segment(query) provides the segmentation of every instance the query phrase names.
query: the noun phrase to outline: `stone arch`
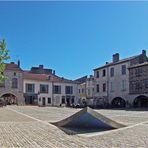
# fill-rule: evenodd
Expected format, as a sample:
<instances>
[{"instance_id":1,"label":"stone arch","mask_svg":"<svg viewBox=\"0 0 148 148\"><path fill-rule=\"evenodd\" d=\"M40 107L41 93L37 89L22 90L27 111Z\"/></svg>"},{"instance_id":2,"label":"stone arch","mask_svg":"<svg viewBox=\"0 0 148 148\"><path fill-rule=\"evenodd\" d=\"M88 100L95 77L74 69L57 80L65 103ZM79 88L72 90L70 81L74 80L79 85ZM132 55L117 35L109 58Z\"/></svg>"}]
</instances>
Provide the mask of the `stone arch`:
<instances>
[{"instance_id":1,"label":"stone arch","mask_svg":"<svg viewBox=\"0 0 148 148\"><path fill-rule=\"evenodd\" d=\"M12 93L5 93L1 95L0 99L1 99L8 105L14 104L18 104L17 96Z\"/></svg>"},{"instance_id":2,"label":"stone arch","mask_svg":"<svg viewBox=\"0 0 148 148\"><path fill-rule=\"evenodd\" d=\"M133 106L136 107L148 107L148 96L142 95L140 95L136 97L133 102Z\"/></svg>"},{"instance_id":3,"label":"stone arch","mask_svg":"<svg viewBox=\"0 0 148 148\"><path fill-rule=\"evenodd\" d=\"M119 97L117 97L113 99L111 103L112 107L118 108L122 108L126 106L126 102L123 98Z\"/></svg>"}]
</instances>

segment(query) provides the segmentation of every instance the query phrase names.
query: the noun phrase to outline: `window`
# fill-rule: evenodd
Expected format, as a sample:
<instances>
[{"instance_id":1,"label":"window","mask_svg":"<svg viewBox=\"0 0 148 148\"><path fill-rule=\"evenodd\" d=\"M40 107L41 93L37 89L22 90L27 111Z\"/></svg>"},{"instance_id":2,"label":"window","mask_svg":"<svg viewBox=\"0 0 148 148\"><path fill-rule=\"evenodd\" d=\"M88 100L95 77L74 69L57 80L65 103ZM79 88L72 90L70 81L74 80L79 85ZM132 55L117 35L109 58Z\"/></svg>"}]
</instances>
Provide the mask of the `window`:
<instances>
[{"instance_id":1,"label":"window","mask_svg":"<svg viewBox=\"0 0 148 148\"><path fill-rule=\"evenodd\" d=\"M135 70L135 76L138 77L142 76L142 72L143 72L141 67L137 68Z\"/></svg>"},{"instance_id":2,"label":"window","mask_svg":"<svg viewBox=\"0 0 148 148\"><path fill-rule=\"evenodd\" d=\"M61 86L59 85L54 85L53 88L53 93L56 94L61 94Z\"/></svg>"},{"instance_id":3,"label":"window","mask_svg":"<svg viewBox=\"0 0 148 148\"><path fill-rule=\"evenodd\" d=\"M104 69L102 74L103 78L106 74L106 70Z\"/></svg>"},{"instance_id":4,"label":"window","mask_svg":"<svg viewBox=\"0 0 148 148\"><path fill-rule=\"evenodd\" d=\"M97 71L96 74L96 78L99 78L99 71Z\"/></svg>"},{"instance_id":5,"label":"window","mask_svg":"<svg viewBox=\"0 0 148 148\"><path fill-rule=\"evenodd\" d=\"M144 84L145 82L145 88L148 88L148 80L145 80Z\"/></svg>"},{"instance_id":6,"label":"window","mask_svg":"<svg viewBox=\"0 0 148 148\"><path fill-rule=\"evenodd\" d=\"M62 96L62 104L65 104L65 96Z\"/></svg>"},{"instance_id":7,"label":"window","mask_svg":"<svg viewBox=\"0 0 148 148\"><path fill-rule=\"evenodd\" d=\"M114 90L113 86L113 82L111 82L110 85L110 91L113 92Z\"/></svg>"},{"instance_id":8,"label":"window","mask_svg":"<svg viewBox=\"0 0 148 148\"><path fill-rule=\"evenodd\" d=\"M51 104L51 98L49 96L48 100L48 104Z\"/></svg>"},{"instance_id":9,"label":"window","mask_svg":"<svg viewBox=\"0 0 148 148\"><path fill-rule=\"evenodd\" d=\"M39 98L39 102L41 102L41 98Z\"/></svg>"},{"instance_id":10,"label":"window","mask_svg":"<svg viewBox=\"0 0 148 148\"><path fill-rule=\"evenodd\" d=\"M79 88L79 93L80 95L81 91Z\"/></svg>"},{"instance_id":11,"label":"window","mask_svg":"<svg viewBox=\"0 0 148 148\"><path fill-rule=\"evenodd\" d=\"M126 80L122 80L122 91L126 91Z\"/></svg>"},{"instance_id":12,"label":"window","mask_svg":"<svg viewBox=\"0 0 148 148\"><path fill-rule=\"evenodd\" d=\"M96 91L99 92L99 84L97 84L96 87Z\"/></svg>"},{"instance_id":13,"label":"window","mask_svg":"<svg viewBox=\"0 0 148 148\"><path fill-rule=\"evenodd\" d=\"M88 95L90 95L90 89L88 89Z\"/></svg>"},{"instance_id":14,"label":"window","mask_svg":"<svg viewBox=\"0 0 148 148\"><path fill-rule=\"evenodd\" d=\"M106 90L106 83L104 83L103 86L103 92L107 91Z\"/></svg>"},{"instance_id":15,"label":"window","mask_svg":"<svg viewBox=\"0 0 148 148\"><path fill-rule=\"evenodd\" d=\"M75 100L75 96L72 96L71 101L72 104L74 104Z\"/></svg>"},{"instance_id":16,"label":"window","mask_svg":"<svg viewBox=\"0 0 148 148\"><path fill-rule=\"evenodd\" d=\"M18 82L17 78L12 78L12 88L18 88Z\"/></svg>"},{"instance_id":17,"label":"window","mask_svg":"<svg viewBox=\"0 0 148 148\"><path fill-rule=\"evenodd\" d=\"M135 90L139 90L142 89L142 85L138 80L135 84Z\"/></svg>"},{"instance_id":18,"label":"window","mask_svg":"<svg viewBox=\"0 0 148 148\"><path fill-rule=\"evenodd\" d=\"M35 88L34 84L26 84L26 92L34 93Z\"/></svg>"},{"instance_id":19,"label":"window","mask_svg":"<svg viewBox=\"0 0 148 148\"><path fill-rule=\"evenodd\" d=\"M129 86L130 90L129 88L131 94L133 91L134 93L135 87L134 83L130 82Z\"/></svg>"},{"instance_id":20,"label":"window","mask_svg":"<svg viewBox=\"0 0 148 148\"><path fill-rule=\"evenodd\" d=\"M84 92L84 88L82 88L82 95Z\"/></svg>"},{"instance_id":21,"label":"window","mask_svg":"<svg viewBox=\"0 0 148 148\"><path fill-rule=\"evenodd\" d=\"M126 65L122 65L122 75L125 75L126 73Z\"/></svg>"},{"instance_id":22,"label":"window","mask_svg":"<svg viewBox=\"0 0 148 148\"><path fill-rule=\"evenodd\" d=\"M73 94L73 87L71 86L65 86L65 94Z\"/></svg>"},{"instance_id":23,"label":"window","mask_svg":"<svg viewBox=\"0 0 148 148\"><path fill-rule=\"evenodd\" d=\"M48 85L42 84L40 84L40 93L48 93Z\"/></svg>"},{"instance_id":24,"label":"window","mask_svg":"<svg viewBox=\"0 0 148 148\"><path fill-rule=\"evenodd\" d=\"M16 76L16 72L14 72L14 76Z\"/></svg>"},{"instance_id":25,"label":"window","mask_svg":"<svg viewBox=\"0 0 148 148\"><path fill-rule=\"evenodd\" d=\"M113 77L114 75L114 68L111 68L110 71L110 76Z\"/></svg>"}]
</instances>

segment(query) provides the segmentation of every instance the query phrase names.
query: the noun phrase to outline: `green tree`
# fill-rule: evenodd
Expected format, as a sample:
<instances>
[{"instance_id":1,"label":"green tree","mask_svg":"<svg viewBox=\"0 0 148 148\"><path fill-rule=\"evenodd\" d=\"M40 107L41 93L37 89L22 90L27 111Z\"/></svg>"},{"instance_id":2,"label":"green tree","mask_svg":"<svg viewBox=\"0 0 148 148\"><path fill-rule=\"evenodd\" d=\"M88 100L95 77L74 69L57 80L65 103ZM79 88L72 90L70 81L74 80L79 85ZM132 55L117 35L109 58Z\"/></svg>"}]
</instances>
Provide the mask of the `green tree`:
<instances>
[{"instance_id":1,"label":"green tree","mask_svg":"<svg viewBox=\"0 0 148 148\"><path fill-rule=\"evenodd\" d=\"M5 74L4 73L6 65L5 67L5 61L9 59L10 59L9 53L9 49L8 51L7 46L5 40L1 40L0 43L0 84L2 84L6 78Z\"/></svg>"}]
</instances>

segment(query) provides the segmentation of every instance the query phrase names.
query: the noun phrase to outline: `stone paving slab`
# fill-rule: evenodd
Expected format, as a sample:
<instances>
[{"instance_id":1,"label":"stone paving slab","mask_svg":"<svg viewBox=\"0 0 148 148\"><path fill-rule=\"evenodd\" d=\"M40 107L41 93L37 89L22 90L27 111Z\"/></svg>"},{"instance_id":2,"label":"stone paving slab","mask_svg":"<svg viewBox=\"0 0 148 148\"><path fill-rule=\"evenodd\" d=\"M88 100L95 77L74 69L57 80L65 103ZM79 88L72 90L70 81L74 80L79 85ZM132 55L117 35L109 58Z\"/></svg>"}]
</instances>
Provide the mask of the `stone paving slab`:
<instances>
[{"instance_id":1,"label":"stone paving slab","mask_svg":"<svg viewBox=\"0 0 148 148\"><path fill-rule=\"evenodd\" d=\"M41 124L40 122L31 122L21 123L17 122L11 123L5 122L7 123L0 123L0 147L30 147L28 148L35 147L54 147L59 148L63 147L67 148L72 147L95 147L103 147L101 148L110 147L121 147L125 148L130 147L144 147L146 148L148 144L148 126L142 125L133 128L115 132L98 136L90 137L89 138L81 137L75 135L71 136L67 135L61 131L57 128L50 125Z\"/></svg>"},{"instance_id":2,"label":"stone paving slab","mask_svg":"<svg viewBox=\"0 0 148 148\"><path fill-rule=\"evenodd\" d=\"M31 116L44 121L52 122L56 122L66 118L74 114L80 110L81 109L65 108L49 107L45 107L27 106L28 107L24 106L18 107L16 109L15 105L14 107L10 107L13 108L16 110ZM104 110L94 110L103 115L104 115L109 118L123 124L128 125L134 124L145 121L148 119L148 111L134 111L116 110L106 110L102 109Z\"/></svg>"},{"instance_id":3,"label":"stone paving slab","mask_svg":"<svg viewBox=\"0 0 148 148\"><path fill-rule=\"evenodd\" d=\"M58 148L65 147L69 148L70 147L84 147L88 146L87 141L87 140L81 137L75 136L71 136L67 135L57 128L50 125L42 124L39 122L32 122L28 123L21 123L23 124L17 123L0 123L0 147L27 147L54 147Z\"/></svg>"},{"instance_id":4,"label":"stone paving slab","mask_svg":"<svg viewBox=\"0 0 148 148\"><path fill-rule=\"evenodd\" d=\"M0 147L6 147L10 148L14 147L29 148L35 148L33 147L39 148L43 147L54 148L79 148L83 147L88 148L112 148L116 147L127 148L134 148L138 147L143 148L148 148L148 118L146 119L148 112L141 112L135 111L137 112L115 111L103 110L98 110L98 111L108 115L108 117L116 118L118 120L131 125L127 128L123 128L120 130L114 130L107 132L97 133L89 137L77 135L68 135L66 134L58 128L48 123L47 121L55 121L63 119L68 116L73 114L78 111L77 109L61 108L47 107L43 108L37 107L15 106L11 106L4 108L0 108ZM11 109L19 112L17 113L9 109ZM141 123L142 121L147 121L147 123ZM29 116L34 117L29 119ZM140 124L135 125L135 123L139 123ZM133 114L133 118L131 118ZM135 118L137 115L137 119ZM37 116L37 120L35 119ZM121 119L120 117L121 114ZM127 117L125 118L122 117Z\"/></svg>"},{"instance_id":5,"label":"stone paving slab","mask_svg":"<svg viewBox=\"0 0 148 148\"><path fill-rule=\"evenodd\" d=\"M102 135L93 137L89 137L89 141L90 140L94 141L93 140L97 142L96 144L102 144L103 147L114 147L131 148L147 148L148 146L148 126L146 126L143 124L141 125L127 129L115 132L111 132L107 134Z\"/></svg>"},{"instance_id":6,"label":"stone paving slab","mask_svg":"<svg viewBox=\"0 0 148 148\"><path fill-rule=\"evenodd\" d=\"M0 108L0 122L26 122L35 121L33 119L26 117L16 113L9 110L8 109L7 107L2 107L4 108Z\"/></svg>"},{"instance_id":7,"label":"stone paving slab","mask_svg":"<svg viewBox=\"0 0 148 148\"><path fill-rule=\"evenodd\" d=\"M111 119L117 121L117 122L120 121L118 122L123 123L128 126L129 125L137 124L137 123L141 122L148 121L148 117L142 116L141 117L137 116L138 117L134 116L135 117L131 116L117 116L113 117L110 117Z\"/></svg>"},{"instance_id":8,"label":"stone paving slab","mask_svg":"<svg viewBox=\"0 0 148 148\"><path fill-rule=\"evenodd\" d=\"M22 106L14 107L16 106L11 106L9 107L18 111L26 114L36 118L44 121L55 122L68 117L75 113L79 111L81 109L66 108L50 107L45 107L29 106Z\"/></svg>"}]
</instances>

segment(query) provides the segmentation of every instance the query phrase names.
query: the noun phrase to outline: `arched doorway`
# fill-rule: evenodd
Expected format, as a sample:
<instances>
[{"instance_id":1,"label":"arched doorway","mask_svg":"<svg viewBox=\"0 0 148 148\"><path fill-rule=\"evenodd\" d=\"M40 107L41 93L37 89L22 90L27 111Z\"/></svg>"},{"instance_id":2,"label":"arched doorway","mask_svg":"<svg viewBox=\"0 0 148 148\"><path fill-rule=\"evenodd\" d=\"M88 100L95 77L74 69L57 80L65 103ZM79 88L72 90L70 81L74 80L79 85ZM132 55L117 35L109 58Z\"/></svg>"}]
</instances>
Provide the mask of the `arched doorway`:
<instances>
[{"instance_id":1,"label":"arched doorway","mask_svg":"<svg viewBox=\"0 0 148 148\"><path fill-rule=\"evenodd\" d=\"M139 95L141 96L136 97L133 103L133 106L136 107L148 107L148 97L143 95Z\"/></svg>"},{"instance_id":2,"label":"arched doorway","mask_svg":"<svg viewBox=\"0 0 148 148\"><path fill-rule=\"evenodd\" d=\"M5 105L17 104L17 97L14 95L10 93L8 93L3 95L2 94L1 99L7 104Z\"/></svg>"},{"instance_id":3,"label":"arched doorway","mask_svg":"<svg viewBox=\"0 0 148 148\"><path fill-rule=\"evenodd\" d=\"M119 108L125 107L126 105L126 104L125 100L120 97L117 97L113 99L112 102L112 107Z\"/></svg>"}]
</instances>

